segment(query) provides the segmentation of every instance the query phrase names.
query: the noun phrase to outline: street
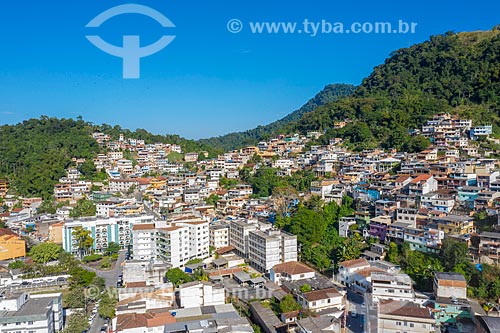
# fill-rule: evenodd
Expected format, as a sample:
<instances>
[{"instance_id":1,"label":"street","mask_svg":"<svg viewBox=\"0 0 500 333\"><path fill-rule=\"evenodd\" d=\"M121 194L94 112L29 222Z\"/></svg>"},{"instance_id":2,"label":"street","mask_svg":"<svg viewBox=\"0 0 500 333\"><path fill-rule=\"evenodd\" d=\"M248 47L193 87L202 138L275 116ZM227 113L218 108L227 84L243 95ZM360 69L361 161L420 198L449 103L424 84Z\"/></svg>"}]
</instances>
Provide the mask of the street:
<instances>
[{"instance_id":1,"label":"street","mask_svg":"<svg viewBox=\"0 0 500 333\"><path fill-rule=\"evenodd\" d=\"M121 265L125 258L126 250L120 250L119 255L118 260L117 260L113 269L105 271L93 268L88 266L82 265L82 267L88 270L96 273L98 277L102 277L105 281L107 287L116 287L116 283L120 274L122 273L122 269Z\"/></svg>"},{"instance_id":2,"label":"street","mask_svg":"<svg viewBox=\"0 0 500 333\"><path fill-rule=\"evenodd\" d=\"M348 332L360 333L365 331L366 307L362 305L365 301L363 297L357 293L351 290L347 291L348 306L347 311L348 311L347 320L347 326ZM357 314L353 317L353 313Z\"/></svg>"},{"instance_id":3,"label":"street","mask_svg":"<svg viewBox=\"0 0 500 333\"><path fill-rule=\"evenodd\" d=\"M82 266L87 270L95 272L97 276L101 277L105 280L105 284L107 288L112 287L116 287L116 283L120 274L122 273L122 268L121 264L123 263L127 250L123 250L119 252L119 256L117 262L112 270L104 271L93 268L86 266ZM105 320L98 315L96 315L89 329L89 333L96 333L100 332L101 327L105 326Z\"/></svg>"}]
</instances>

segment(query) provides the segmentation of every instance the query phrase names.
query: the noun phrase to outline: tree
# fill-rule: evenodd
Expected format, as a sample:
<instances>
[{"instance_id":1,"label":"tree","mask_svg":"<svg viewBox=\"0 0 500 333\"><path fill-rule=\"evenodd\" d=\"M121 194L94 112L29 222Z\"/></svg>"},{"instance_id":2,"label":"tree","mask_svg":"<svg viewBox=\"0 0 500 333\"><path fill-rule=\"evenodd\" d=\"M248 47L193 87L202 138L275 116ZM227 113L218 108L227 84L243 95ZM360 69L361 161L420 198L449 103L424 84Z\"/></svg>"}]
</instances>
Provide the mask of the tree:
<instances>
[{"instance_id":1,"label":"tree","mask_svg":"<svg viewBox=\"0 0 500 333\"><path fill-rule=\"evenodd\" d=\"M462 263L467 260L468 252L468 248L466 243L461 242L454 240L450 238L447 238L443 240L440 252L440 258L445 270L450 271L456 266Z\"/></svg>"},{"instance_id":2,"label":"tree","mask_svg":"<svg viewBox=\"0 0 500 333\"><path fill-rule=\"evenodd\" d=\"M121 250L121 246L118 243L114 242L110 242L107 247L104 251L106 255L111 255L117 253Z\"/></svg>"},{"instance_id":3,"label":"tree","mask_svg":"<svg viewBox=\"0 0 500 333\"><path fill-rule=\"evenodd\" d=\"M390 242L389 245L386 255L386 258L389 262L397 264L399 261L399 252L398 245L394 242Z\"/></svg>"},{"instance_id":4,"label":"tree","mask_svg":"<svg viewBox=\"0 0 500 333\"><path fill-rule=\"evenodd\" d=\"M90 200L84 199L80 199L77 203L77 204L74 208L70 213L70 217L75 218L80 217L95 216L96 214L96 205Z\"/></svg>"},{"instance_id":5,"label":"tree","mask_svg":"<svg viewBox=\"0 0 500 333\"><path fill-rule=\"evenodd\" d=\"M313 289L311 287L310 285L306 283L307 284L302 285L300 288L300 292L304 293L309 292Z\"/></svg>"},{"instance_id":6,"label":"tree","mask_svg":"<svg viewBox=\"0 0 500 333\"><path fill-rule=\"evenodd\" d=\"M211 205L216 206L218 201L221 199L217 194L210 194L210 196L205 200L207 204L207 205Z\"/></svg>"},{"instance_id":7,"label":"tree","mask_svg":"<svg viewBox=\"0 0 500 333\"><path fill-rule=\"evenodd\" d=\"M79 252L81 257L93 246L93 238L89 235L92 235L90 231L85 229L82 227L76 227L72 232L73 237L74 237L77 242L77 248Z\"/></svg>"},{"instance_id":8,"label":"tree","mask_svg":"<svg viewBox=\"0 0 500 333\"><path fill-rule=\"evenodd\" d=\"M25 268L26 266L25 262L21 260L16 260L16 261L9 263L8 268L11 269L21 269L21 270Z\"/></svg>"},{"instance_id":9,"label":"tree","mask_svg":"<svg viewBox=\"0 0 500 333\"><path fill-rule=\"evenodd\" d=\"M78 169L84 178L89 180L93 180L97 173L97 171L93 160L88 159L90 160L87 160L83 163L79 165L77 169Z\"/></svg>"},{"instance_id":10,"label":"tree","mask_svg":"<svg viewBox=\"0 0 500 333\"><path fill-rule=\"evenodd\" d=\"M292 218L292 225L291 229L292 233L296 235L300 243L305 244L311 245L315 243L319 243L325 235L327 226L325 221L323 218L321 213L313 210L308 209L301 205L299 205L298 211Z\"/></svg>"},{"instance_id":11,"label":"tree","mask_svg":"<svg viewBox=\"0 0 500 333\"><path fill-rule=\"evenodd\" d=\"M85 293L85 289L83 286L77 285L79 286L74 286L69 289L69 291L64 293L63 296L63 304L64 308L70 308L74 309L83 308L85 307L85 298L83 297Z\"/></svg>"},{"instance_id":12,"label":"tree","mask_svg":"<svg viewBox=\"0 0 500 333\"><path fill-rule=\"evenodd\" d=\"M102 269L107 269L111 267L112 262L111 257L107 256L105 257L104 257L100 263L99 267Z\"/></svg>"},{"instance_id":13,"label":"tree","mask_svg":"<svg viewBox=\"0 0 500 333\"><path fill-rule=\"evenodd\" d=\"M183 154L176 152L172 151L167 155L167 159L170 163L175 162L181 162L183 159Z\"/></svg>"},{"instance_id":14,"label":"tree","mask_svg":"<svg viewBox=\"0 0 500 333\"><path fill-rule=\"evenodd\" d=\"M78 266L71 268L70 275L71 275L70 280L70 287L74 287L81 286L86 287L93 283L95 278L96 278L96 274L97 273L88 271Z\"/></svg>"},{"instance_id":15,"label":"tree","mask_svg":"<svg viewBox=\"0 0 500 333\"><path fill-rule=\"evenodd\" d=\"M80 333L88 329L88 323L85 314L82 312L74 312L69 318L63 331L63 333Z\"/></svg>"},{"instance_id":16,"label":"tree","mask_svg":"<svg viewBox=\"0 0 500 333\"><path fill-rule=\"evenodd\" d=\"M362 250L364 246L360 235L356 233L351 237L343 239L343 243L337 250L337 258L338 262L356 259L360 257Z\"/></svg>"},{"instance_id":17,"label":"tree","mask_svg":"<svg viewBox=\"0 0 500 333\"><path fill-rule=\"evenodd\" d=\"M99 303L99 307L98 312L101 317L107 319L115 317L115 307L118 300L113 296L117 293L113 293L106 291L102 296Z\"/></svg>"},{"instance_id":18,"label":"tree","mask_svg":"<svg viewBox=\"0 0 500 333\"><path fill-rule=\"evenodd\" d=\"M44 264L50 261L57 260L62 250L61 246L49 242L41 243L31 248L28 255L31 257L34 262L40 264Z\"/></svg>"},{"instance_id":19,"label":"tree","mask_svg":"<svg viewBox=\"0 0 500 333\"><path fill-rule=\"evenodd\" d=\"M166 278L176 286L180 286L179 285L184 283L193 281L193 279L189 275L178 268L174 268L169 270L166 272Z\"/></svg>"},{"instance_id":20,"label":"tree","mask_svg":"<svg viewBox=\"0 0 500 333\"><path fill-rule=\"evenodd\" d=\"M296 301L291 294L287 294L280 302L279 304L279 308L281 313L286 313L294 311L300 310L300 306Z\"/></svg>"},{"instance_id":21,"label":"tree","mask_svg":"<svg viewBox=\"0 0 500 333\"><path fill-rule=\"evenodd\" d=\"M54 203L53 199L47 199L49 200L44 200L41 205L37 208L37 212L40 214L55 214L56 212L56 208L54 207Z\"/></svg>"}]
</instances>

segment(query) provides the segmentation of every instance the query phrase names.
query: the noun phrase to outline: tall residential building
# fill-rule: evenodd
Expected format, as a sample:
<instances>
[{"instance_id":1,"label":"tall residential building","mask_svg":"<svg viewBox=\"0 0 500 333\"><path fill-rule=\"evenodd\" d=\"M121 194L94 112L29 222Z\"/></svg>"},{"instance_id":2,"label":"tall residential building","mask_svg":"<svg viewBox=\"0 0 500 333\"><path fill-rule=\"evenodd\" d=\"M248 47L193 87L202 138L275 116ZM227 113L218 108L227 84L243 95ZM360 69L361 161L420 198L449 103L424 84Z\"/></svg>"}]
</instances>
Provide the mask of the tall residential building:
<instances>
[{"instance_id":1,"label":"tall residential building","mask_svg":"<svg viewBox=\"0 0 500 333\"><path fill-rule=\"evenodd\" d=\"M189 260L198 258L202 259L209 256L209 247L208 222L200 218L194 217L182 217L174 220L167 221L166 226L161 228L157 228L152 243L154 247L154 254L156 258L162 260L170 267L180 267L185 265ZM139 259L135 253L140 250L134 246L134 258ZM143 236L146 238L151 237L150 230L148 235ZM139 246L139 240L136 245Z\"/></svg>"},{"instance_id":2,"label":"tall residential building","mask_svg":"<svg viewBox=\"0 0 500 333\"><path fill-rule=\"evenodd\" d=\"M254 220L248 220L238 219L230 222L230 245L234 246L238 253L249 260L250 264L260 271L267 272L274 266L281 263L293 261L297 261L297 236L272 228L272 225L267 223L259 223Z\"/></svg>"},{"instance_id":3,"label":"tall residential building","mask_svg":"<svg viewBox=\"0 0 500 333\"><path fill-rule=\"evenodd\" d=\"M163 261L172 268L183 266L189 261L189 228L177 226L170 226L168 227L158 229L156 235L156 252L157 258Z\"/></svg>"},{"instance_id":4,"label":"tall residential building","mask_svg":"<svg viewBox=\"0 0 500 333\"><path fill-rule=\"evenodd\" d=\"M73 253L78 252L77 244L76 240L72 234L75 228L80 227L90 231L93 239L93 249L98 252L104 250L112 242L118 243L123 250L132 245L132 230L134 225L153 223L155 217L148 215L139 215L137 216L128 216L112 218L84 218L66 221L63 228L63 249L68 252Z\"/></svg>"},{"instance_id":5,"label":"tall residential building","mask_svg":"<svg viewBox=\"0 0 500 333\"><path fill-rule=\"evenodd\" d=\"M249 233L249 249L248 256L251 265L255 267L260 271L265 272L269 272L271 268L278 264L294 261L297 261L297 237L289 233L275 229L270 229L265 231L256 230Z\"/></svg>"},{"instance_id":6,"label":"tall residential building","mask_svg":"<svg viewBox=\"0 0 500 333\"><path fill-rule=\"evenodd\" d=\"M221 222L223 223L214 223L209 226L209 245L214 248L217 249L228 246L229 244L229 232L230 228L228 224Z\"/></svg>"},{"instance_id":7,"label":"tall residential building","mask_svg":"<svg viewBox=\"0 0 500 333\"><path fill-rule=\"evenodd\" d=\"M156 258L155 251L155 243L156 227L154 223L149 223L147 224L137 224L133 226L132 231L132 254L134 259L146 260L150 260Z\"/></svg>"},{"instance_id":8,"label":"tall residential building","mask_svg":"<svg viewBox=\"0 0 500 333\"><path fill-rule=\"evenodd\" d=\"M258 230L258 222L255 220L249 220L239 219L237 220L232 220L230 223L230 238L229 236L230 245L234 246L236 251L243 257L248 258L249 249L248 240L250 231Z\"/></svg>"}]
</instances>

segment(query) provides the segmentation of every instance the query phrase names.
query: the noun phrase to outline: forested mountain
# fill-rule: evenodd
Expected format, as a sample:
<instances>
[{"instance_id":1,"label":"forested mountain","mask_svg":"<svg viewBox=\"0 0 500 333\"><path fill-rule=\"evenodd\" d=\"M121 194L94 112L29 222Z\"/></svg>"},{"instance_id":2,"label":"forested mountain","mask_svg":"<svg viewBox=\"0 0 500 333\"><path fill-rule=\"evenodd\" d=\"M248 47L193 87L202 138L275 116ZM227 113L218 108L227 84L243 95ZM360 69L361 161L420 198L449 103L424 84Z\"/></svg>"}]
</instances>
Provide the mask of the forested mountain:
<instances>
[{"instance_id":1,"label":"forested mountain","mask_svg":"<svg viewBox=\"0 0 500 333\"><path fill-rule=\"evenodd\" d=\"M250 145L254 145L260 141L271 137L280 133L283 127L292 122L297 121L305 114L314 110L318 107L350 95L354 92L355 86L347 84L331 84L326 87L299 109L293 112L281 119L270 124L245 131L232 133L218 137L214 137L207 139L203 139L199 141L200 143L225 150L230 150Z\"/></svg>"},{"instance_id":2,"label":"forested mountain","mask_svg":"<svg viewBox=\"0 0 500 333\"><path fill-rule=\"evenodd\" d=\"M82 120L59 119L43 116L39 119L30 119L16 125L4 125L0 127L0 178L7 178L19 194L27 196L39 196L48 197L53 191L53 186L59 178L65 175L65 168L71 165L71 158L93 158L99 150L98 144L90 135L92 131L92 126Z\"/></svg>"},{"instance_id":3,"label":"forested mountain","mask_svg":"<svg viewBox=\"0 0 500 333\"><path fill-rule=\"evenodd\" d=\"M429 41L396 51L381 65L375 68L371 75L365 79L352 96L324 105L305 115L299 120L281 128L282 132L305 132L311 130L325 130L326 134L321 140L325 142L332 137L343 137L354 148L360 149L378 146L394 147L411 151L418 150L427 145L423 137L410 137L408 130L419 127L434 114L444 112L458 114L473 120L475 124L493 123L495 135L500 135L500 31L497 27L491 31L453 34L449 33L431 37ZM341 129L333 130L333 122L350 118L353 122Z\"/></svg>"}]
</instances>

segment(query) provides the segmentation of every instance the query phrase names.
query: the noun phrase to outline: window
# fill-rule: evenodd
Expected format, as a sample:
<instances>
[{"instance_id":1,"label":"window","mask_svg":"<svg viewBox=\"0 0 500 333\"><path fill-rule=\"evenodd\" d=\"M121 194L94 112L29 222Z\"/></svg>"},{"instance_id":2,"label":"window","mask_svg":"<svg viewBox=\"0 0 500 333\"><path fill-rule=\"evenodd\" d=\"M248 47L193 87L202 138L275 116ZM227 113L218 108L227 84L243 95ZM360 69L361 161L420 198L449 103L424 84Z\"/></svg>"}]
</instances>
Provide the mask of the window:
<instances>
[{"instance_id":1,"label":"window","mask_svg":"<svg viewBox=\"0 0 500 333\"><path fill-rule=\"evenodd\" d=\"M28 321L28 325L33 325L33 321Z\"/></svg>"},{"instance_id":2,"label":"window","mask_svg":"<svg viewBox=\"0 0 500 333\"><path fill-rule=\"evenodd\" d=\"M414 327L414 323L410 323L410 327L414 328L412 327Z\"/></svg>"},{"instance_id":3,"label":"window","mask_svg":"<svg viewBox=\"0 0 500 333\"><path fill-rule=\"evenodd\" d=\"M396 322L396 326L401 326L402 323L400 322Z\"/></svg>"}]
</instances>

